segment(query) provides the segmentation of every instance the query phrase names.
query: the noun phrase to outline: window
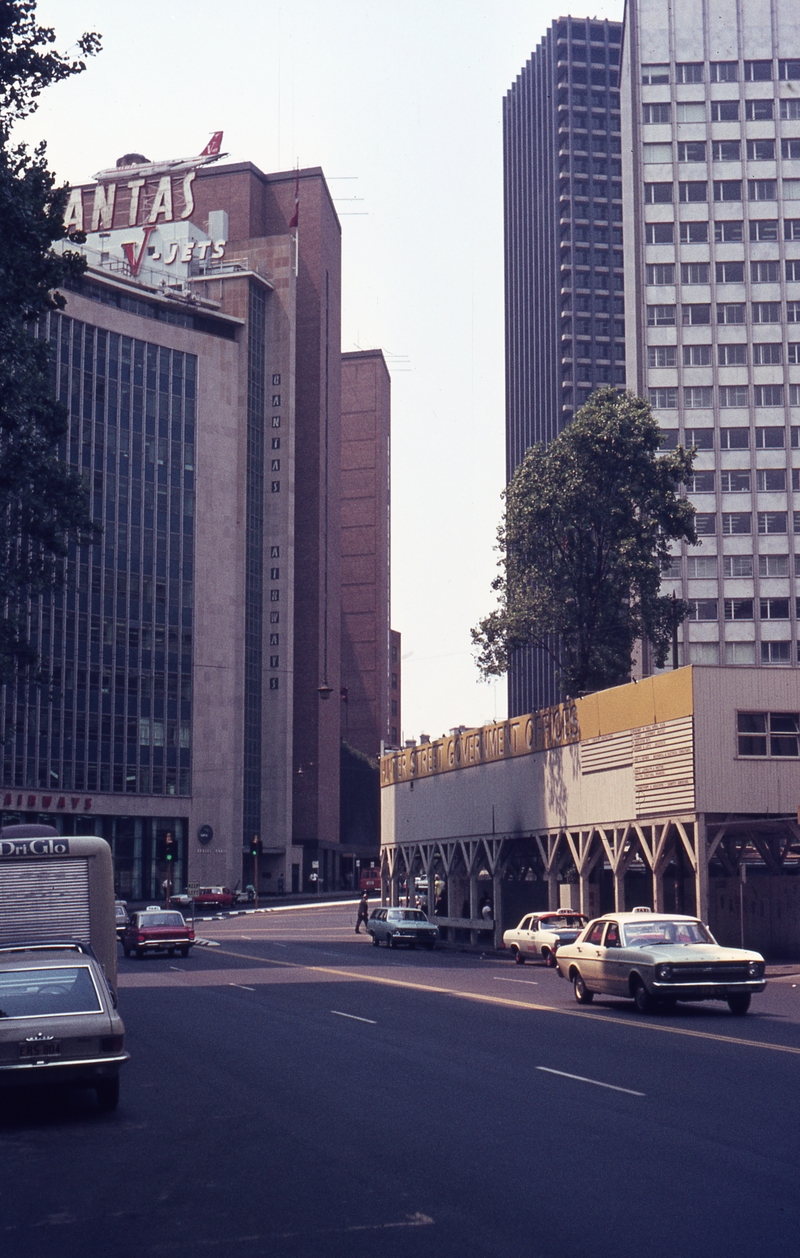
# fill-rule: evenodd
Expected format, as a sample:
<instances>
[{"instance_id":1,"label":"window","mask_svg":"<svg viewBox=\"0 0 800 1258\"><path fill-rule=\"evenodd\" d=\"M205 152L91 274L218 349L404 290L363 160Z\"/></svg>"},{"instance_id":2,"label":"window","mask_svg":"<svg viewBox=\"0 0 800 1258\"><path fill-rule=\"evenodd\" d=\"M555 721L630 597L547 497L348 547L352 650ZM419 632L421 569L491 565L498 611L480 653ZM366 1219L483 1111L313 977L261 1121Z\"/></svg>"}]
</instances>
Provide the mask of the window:
<instances>
[{"instance_id":1,"label":"window","mask_svg":"<svg viewBox=\"0 0 800 1258\"><path fill-rule=\"evenodd\" d=\"M706 366L711 364L711 354L712 346L704 344L702 345L685 345L683 348L683 366Z\"/></svg>"},{"instance_id":2,"label":"window","mask_svg":"<svg viewBox=\"0 0 800 1258\"><path fill-rule=\"evenodd\" d=\"M782 179L784 200L800 200L800 179Z\"/></svg>"},{"instance_id":3,"label":"window","mask_svg":"<svg viewBox=\"0 0 800 1258\"><path fill-rule=\"evenodd\" d=\"M782 363L782 343L763 343L753 345L753 362L757 365L773 365Z\"/></svg>"},{"instance_id":4,"label":"window","mask_svg":"<svg viewBox=\"0 0 800 1258\"><path fill-rule=\"evenodd\" d=\"M739 598L737 599L724 599L724 619L727 621L742 620L751 621L754 619L753 610L753 599Z\"/></svg>"},{"instance_id":5,"label":"window","mask_svg":"<svg viewBox=\"0 0 800 1258\"><path fill-rule=\"evenodd\" d=\"M778 492L785 491L786 487L786 474L785 469L758 469L756 473L756 484L757 490L765 492Z\"/></svg>"},{"instance_id":6,"label":"window","mask_svg":"<svg viewBox=\"0 0 800 1258\"><path fill-rule=\"evenodd\" d=\"M744 63L744 80L758 82L771 81L773 76L773 65L772 60L746 60Z\"/></svg>"},{"instance_id":7,"label":"window","mask_svg":"<svg viewBox=\"0 0 800 1258\"><path fill-rule=\"evenodd\" d=\"M751 665L755 663L755 642L727 642L725 645L725 655L727 664Z\"/></svg>"},{"instance_id":8,"label":"window","mask_svg":"<svg viewBox=\"0 0 800 1258\"><path fill-rule=\"evenodd\" d=\"M644 200L646 204L660 204L671 203L673 199L673 186L671 182L650 182L644 184Z\"/></svg>"},{"instance_id":9,"label":"window","mask_svg":"<svg viewBox=\"0 0 800 1258\"><path fill-rule=\"evenodd\" d=\"M741 220L734 220L732 221L725 220L714 223L714 238L716 243L738 243L743 241L743 224Z\"/></svg>"},{"instance_id":10,"label":"window","mask_svg":"<svg viewBox=\"0 0 800 1258\"><path fill-rule=\"evenodd\" d=\"M748 428L728 427L720 429L720 449L740 450L749 448L749 437L750 433Z\"/></svg>"},{"instance_id":11,"label":"window","mask_svg":"<svg viewBox=\"0 0 800 1258\"><path fill-rule=\"evenodd\" d=\"M662 561L661 568L661 573L663 578L674 578L679 579L681 575L681 560L680 555L670 555L666 561Z\"/></svg>"},{"instance_id":12,"label":"window","mask_svg":"<svg viewBox=\"0 0 800 1258\"><path fill-rule=\"evenodd\" d=\"M749 236L751 241L768 241L773 242L778 240L778 220L751 220L749 226Z\"/></svg>"},{"instance_id":13,"label":"window","mask_svg":"<svg viewBox=\"0 0 800 1258\"><path fill-rule=\"evenodd\" d=\"M706 304L684 304L681 305L682 323L685 326L709 325L711 321L710 315L711 309L710 305Z\"/></svg>"},{"instance_id":14,"label":"window","mask_svg":"<svg viewBox=\"0 0 800 1258\"><path fill-rule=\"evenodd\" d=\"M642 84L649 85L665 84L670 82L668 64L658 64L653 63L642 65Z\"/></svg>"},{"instance_id":15,"label":"window","mask_svg":"<svg viewBox=\"0 0 800 1258\"><path fill-rule=\"evenodd\" d=\"M742 201L742 184L741 180L715 180L713 184L714 202L733 201Z\"/></svg>"},{"instance_id":16,"label":"window","mask_svg":"<svg viewBox=\"0 0 800 1258\"><path fill-rule=\"evenodd\" d=\"M769 260L767 261L755 261L750 263L750 274L751 282L756 283L774 283L779 282L780 276L780 263L776 260Z\"/></svg>"},{"instance_id":17,"label":"window","mask_svg":"<svg viewBox=\"0 0 800 1258\"><path fill-rule=\"evenodd\" d=\"M681 281L683 285L698 284L709 284L709 276L710 264L705 262L697 263L685 263L681 264Z\"/></svg>"},{"instance_id":18,"label":"window","mask_svg":"<svg viewBox=\"0 0 800 1258\"><path fill-rule=\"evenodd\" d=\"M715 276L717 284L726 283L744 283L744 263L740 261L734 262L717 262L715 266Z\"/></svg>"},{"instance_id":19,"label":"window","mask_svg":"<svg viewBox=\"0 0 800 1258\"><path fill-rule=\"evenodd\" d=\"M647 359L648 367L672 367L677 365L677 350L675 346L650 346L647 350Z\"/></svg>"},{"instance_id":20,"label":"window","mask_svg":"<svg viewBox=\"0 0 800 1258\"><path fill-rule=\"evenodd\" d=\"M671 163L672 159L672 147L670 143L645 143L643 146L643 163L647 164L660 163Z\"/></svg>"},{"instance_id":21,"label":"window","mask_svg":"<svg viewBox=\"0 0 800 1258\"><path fill-rule=\"evenodd\" d=\"M734 61L721 61L719 62L711 62L710 67L710 82L736 82L738 79L738 62Z\"/></svg>"},{"instance_id":22,"label":"window","mask_svg":"<svg viewBox=\"0 0 800 1258\"><path fill-rule=\"evenodd\" d=\"M687 244L706 243L708 240L708 222L689 222L680 224L679 229L681 243Z\"/></svg>"},{"instance_id":23,"label":"window","mask_svg":"<svg viewBox=\"0 0 800 1258\"><path fill-rule=\"evenodd\" d=\"M674 223L649 223L645 225L645 238L647 244L662 244L673 243L674 237Z\"/></svg>"},{"instance_id":24,"label":"window","mask_svg":"<svg viewBox=\"0 0 800 1258\"><path fill-rule=\"evenodd\" d=\"M796 511L793 514L793 531L796 535L800 533L800 512Z\"/></svg>"},{"instance_id":25,"label":"window","mask_svg":"<svg viewBox=\"0 0 800 1258\"><path fill-rule=\"evenodd\" d=\"M737 140L714 140L712 143L712 159L715 161L739 161L741 156L740 142Z\"/></svg>"},{"instance_id":26,"label":"window","mask_svg":"<svg viewBox=\"0 0 800 1258\"><path fill-rule=\"evenodd\" d=\"M702 621L714 621L718 619L718 603L716 599L689 599L688 606L687 620Z\"/></svg>"},{"instance_id":27,"label":"window","mask_svg":"<svg viewBox=\"0 0 800 1258\"><path fill-rule=\"evenodd\" d=\"M788 323L800 324L800 302L792 301L787 301L787 309L786 318Z\"/></svg>"},{"instance_id":28,"label":"window","mask_svg":"<svg viewBox=\"0 0 800 1258\"><path fill-rule=\"evenodd\" d=\"M734 513L722 513L722 531L723 535L749 535L752 530L752 524L751 513L741 512Z\"/></svg>"},{"instance_id":29,"label":"window","mask_svg":"<svg viewBox=\"0 0 800 1258\"><path fill-rule=\"evenodd\" d=\"M771 426L769 427L757 427L755 430L755 449L783 449L785 445L785 430L783 426Z\"/></svg>"},{"instance_id":30,"label":"window","mask_svg":"<svg viewBox=\"0 0 800 1258\"><path fill-rule=\"evenodd\" d=\"M739 117L739 100L719 100L711 102L711 122L719 122L738 121Z\"/></svg>"},{"instance_id":31,"label":"window","mask_svg":"<svg viewBox=\"0 0 800 1258\"><path fill-rule=\"evenodd\" d=\"M781 309L780 302L754 302L752 305L752 318L754 323L759 324L771 324L780 323L781 319Z\"/></svg>"},{"instance_id":32,"label":"window","mask_svg":"<svg viewBox=\"0 0 800 1258\"><path fill-rule=\"evenodd\" d=\"M793 260L787 260L785 266L786 280L789 282L796 282L800 281L800 260L791 259Z\"/></svg>"},{"instance_id":33,"label":"window","mask_svg":"<svg viewBox=\"0 0 800 1258\"><path fill-rule=\"evenodd\" d=\"M689 556L687 560L687 574L689 578L703 578L712 579L717 577L717 561L716 556Z\"/></svg>"},{"instance_id":34,"label":"window","mask_svg":"<svg viewBox=\"0 0 800 1258\"><path fill-rule=\"evenodd\" d=\"M771 139L751 139L746 141L746 153L748 161L762 161L767 160L771 161L775 159L775 142Z\"/></svg>"},{"instance_id":35,"label":"window","mask_svg":"<svg viewBox=\"0 0 800 1258\"><path fill-rule=\"evenodd\" d=\"M787 361L791 364L800 364L800 343L796 342L790 342L787 347Z\"/></svg>"},{"instance_id":36,"label":"window","mask_svg":"<svg viewBox=\"0 0 800 1258\"><path fill-rule=\"evenodd\" d=\"M675 326L676 322L676 307L673 305L647 305L647 325L651 327L671 326Z\"/></svg>"},{"instance_id":37,"label":"window","mask_svg":"<svg viewBox=\"0 0 800 1258\"><path fill-rule=\"evenodd\" d=\"M780 116L782 120L800 120L800 99L782 99L780 102Z\"/></svg>"},{"instance_id":38,"label":"window","mask_svg":"<svg viewBox=\"0 0 800 1258\"><path fill-rule=\"evenodd\" d=\"M716 531L716 517L714 513L696 513L694 519L695 531L698 536L713 536Z\"/></svg>"},{"instance_id":39,"label":"window","mask_svg":"<svg viewBox=\"0 0 800 1258\"><path fill-rule=\"evenodd\" d=\"M705 122L705 106L703 102L680 102L676 104L676 120L680 123L701 123Z\"/></svg>"},{"instance_id":40,"label":"window","mask_svg":"<svg viewBox=\"0 0 800 1258\"><path fill-rule=\"evenodd\" d=\"M713 450L713 428L686 428L685 434L686 448L692 446L699 450Z\"/></svg>"},{"instance_id":41,"label":"window","mask_svg":"<svg viewBox=\"0 0 800 1258\"><path fill-rule=\"evenodd\" d=\"M650 405L654 409L677 409L677 388L650 388L648 392Z\"/></svg>"},{"instance_id":42,"label":"window","mask_svg":"<svg viewBox=\"0 0 800 1258\"><path fill-rule=\"evenodd\" d=\"M767 121L773 119L774 109L774 103L772 99L757 99L745 101L745 116L747 121Z\"/></svg>"},{"instance_id":43,"label":"window","mask_svg":"<svg viewBox=\"0 0 800 1258\"><path fill-rule=\"evenodd\" d=\"M643 105L643 122L645 125L650 124L666 124L670 123L671 117L671 107L669 103L650 103Z\"/></svg>"},{"instance_id":44,"label":"window","mask_svg":"<svg viewBox=\"0 0 800 1258\"><path fill-rule=\"evenodd\" d=\"M746 323L745 303L722 303L716 305L717 323L721 325L725 324L732 325L742 325Z\"/></svg>"},{"instance_id":45,"label":"window","mask_svg":"<svg viewBox=\"0 0 800 1258\"><path fill-rule=\"evenodd\" d=\"M800 158L800 138L790 138L781 140L781 154L784 159L796 160Z\"/></svg>"},{"instance_id":46,"label":"window","mask_svg":"<svg viewBox=\"0 0 800 1258\"><path fill-rule=\"evenodd\" d=\"M796 384L790 384L789 389L789 404L793 407L800 406L800 385Z\"/></svg>"},{"instance_id":47,"label":"window","mask_svg":"<svg viewBox=\"0 0 800 1258\"><path fill-rule=\"evenodd\" d=\"M739 756L778 757L797 757L800 753L800 713L738 712L737 717L737 734L738 752ZM787 649L785 662L789 662L788 643L763 643L762 647L773 646ZM780 662L770 658L762 659L764 663Z\"/></svg>"},{"instance_id":48,"label":"window","mask_svg":"<svg viewBox=\"0 0 800 1258\"><path fill-rule=\"evenodd\" d=\"M706 162L706 145L705 141L679 141L677 146L678 162Z\"/></svg>"},{"instance_id":49,"label":"window","mask_svg":"<svg viewBox=\"0 0 800 1258\"><path fill-rule=\"evenodd\" d=\"M789 555L761 555L758 562L759 576L764 578L773 577L787 577L789 574Z\"/></svg>"},{"instance_id":50,"label":"window","mask_svg":"<svg viewBox=\"0 0 800 1258\"><path fill-rule=\"evenodd\" d=\"M758 385L754 386L754 401L756 407L766 407L783 406L784 402L784 391L782 385ZM770 431L765 429L760 431Z\"/></svg>"},{"instance_id":51,"label":"window","mask_svg":"<svg viewBox=\"0 0 800 1258\"><path fill-rule=\"evenodd\" d=\"M787 60L779 60L779 79L783 81L800 79L800 59L789 59Z\"/></svg>"},{"instance_id":52,"label":"window","mask_svg":"<svg viewBox=\"0 0 800 1258\"><path fill-rule=\"evenodd\" d=\"M665 450L673 450L677 448L678 442L678 433L676 429L660 429L661 448Z\"/></svg>"},{"instance_id":53,"label":"window","mask_svg":"<svg viewBox=\"0 0 800 1258\"><path fill-rule=\"evenodd\" d=\"M747 365L747 344L733 343L735 344L722 344L718 346L718 364L721 366L738 366Z\"/></svg>"},{"instance_id":54,"label":"window","mask_svg":"<svg viewBox=\"0 0 800 1258\"><path fill-rule=\"evenodd\" d=\"M760 619L765 620L789 620L789 598L762 598L760 601Z\"/></svg>"},{"instance_id":55,"label":"window","mask_svg":"<svg viewBox=\"0 0 800 1258\"><path fill-rule=\"evenodd\" d=\"M749 201L754 202L777 201L777 181L774 179L768 180L748 180L748 197Z\"/></svg>"},{"instance_id":56,"label":"window","mask_svg":"<svg viewBox=\"0 0 800 1258\"><path fill-rule=\"evenodd\" d=\"M761 642L761 660L762 664L790 664L790 644L787 640L786 642Z\"/></svg>"},{"instance_id":57,"label":"window","mask_svg":"<svg viewBox=\"0 0 800 1258\"><path fill-rule=\"evenodd\" d=\"M749 577L753 576L753 557L749 555L733 555L723 557L723 576L728 577L736 578ZM727 619L731 618L726 616Z\"/></svg>"},{"instance_id":58,"label":"window","mask_svg":"<svg viewBox=\"0 0 800 1258\"><path fill-rule=\"evenodd\" d=\"M703 62L691 62L689 63L676 63L676 83L702 83L704 78L703 73Z\"/></svg>"},{"instance_id":59,"label":"window","mask_svg":"<svg viewBox=\"0 0 800 1258\"><path fill-rule=\"evenodd\" d=\"M675 281L675 269L673 264L655 264L646 266L646 283L649 285L672 285Z\"/></svg>"},{"instance_id":60,"label":"window","mask_svg":"<svg viewBox=\"0 0 800 1258\"><path fill-rule=\"evenodd\" d=\"M712 388L701 386L686 386L683 391L684 401L684 407L688 409L710 408L712 404Z\"/></svg>"},{"instance_id":61,"label":"window","mask_svg":"<svg viewBox=\"0 0 800 1258\"><path fill-rule=\"evenodd\" d=\"M714 487L715 475L713 471L695 471L689 478L686 483L687 491L691 493L714 493Z\"/></svg>"},{"instance_id":62,"label":"window","mask_svg":"<svg viewBox=\"0 0 800 1258\"><path fill-rule=\"evenodd\" d=\"M758 534L763 535L768 535L777 534L782 535L787 533L787 513L783 512L758 512L757 517Z\"/></svg>"},{"instance_id":63,"label":"window","mask_svg":"<svg viewBox=\"0 0 800 1258\"><path fill-rule=\"evenodd\" d=\"M749 406L749 388L745 385L736 385L732 386L719 386L719 402L720 408L744 407Z\"/></svg>"},{"instance_id":64,"label":"window","mask_svg":"<svg viewBox=\"0 0 800 1258\"><path fill-rule=\"evenodd\" d=\"M703 181L681 181L678 185L678 198L680 202L687 203L695 203L708 201L708 190L707 183L704 179Z\"/></svg>"},{"instance_id":65,"label":"window","mask_svg":"<svg viewBox=\"0 0 800 1258\"><path fill-rule=\"evenodd\" d=\"M749 492L751 483L750 478L750 471L746 469L739 470L730 470L722 471L720 475L721 483L721 488L723 492Z\"/></svg>"}]
</instances>

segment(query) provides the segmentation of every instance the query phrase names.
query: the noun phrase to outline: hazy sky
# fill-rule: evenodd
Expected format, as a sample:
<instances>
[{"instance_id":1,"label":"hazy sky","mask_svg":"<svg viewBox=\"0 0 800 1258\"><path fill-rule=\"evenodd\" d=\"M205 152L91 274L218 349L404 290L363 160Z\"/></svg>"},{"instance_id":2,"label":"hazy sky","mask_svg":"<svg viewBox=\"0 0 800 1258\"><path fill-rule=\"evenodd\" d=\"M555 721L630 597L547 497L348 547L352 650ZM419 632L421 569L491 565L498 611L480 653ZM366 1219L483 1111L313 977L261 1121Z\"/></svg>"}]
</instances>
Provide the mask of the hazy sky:
<instances>
[{"instance_id":1,"label":"hazy sky","mask_svg":"<svg viewBox=\"0 0 800 1258\"><path fill-rule=\"evenodd\" d=\"M222 129L230 160L249 160L266 171L320 165L330 181L343 226L343 350L381 347L392 369L393 626L403 633L403 733L406 738L504 717L506 709L506 680L488 686L477 677L468 629L493 607L494 546L504 480L502 98L550 23L570 8L539 0L228 0L39 0L39 21L56 27L58 48L66 51L85 29L102 32L104 49L80 77L50 89L23 134L47 140L51 165L65 182L82 183L125 152L139 151L154 159L198 153L214 130ZM591 16L621 19L623 0L590 0Z\"/></svg>"}]
</instances>

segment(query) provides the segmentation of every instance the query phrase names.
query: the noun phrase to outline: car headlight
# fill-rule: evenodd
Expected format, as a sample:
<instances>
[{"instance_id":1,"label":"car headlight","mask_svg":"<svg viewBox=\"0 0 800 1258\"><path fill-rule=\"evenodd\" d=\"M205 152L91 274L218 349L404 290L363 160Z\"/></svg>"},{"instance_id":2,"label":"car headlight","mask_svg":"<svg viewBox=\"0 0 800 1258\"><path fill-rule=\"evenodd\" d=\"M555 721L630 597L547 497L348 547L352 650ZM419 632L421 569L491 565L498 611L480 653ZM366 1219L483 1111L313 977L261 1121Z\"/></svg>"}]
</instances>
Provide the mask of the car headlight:
<instances>
[{"instance_id":1,"label":"car headlight","mask_svg":"<svg viewBox=\"0 0 800 1258\"><path fill-rule=\"evenodd\" d=\"M673 975L673 970L671 965L667 964L661 964L656 967L655 973L658 980L663 981L669 981Z\"/></svg>"},{"instance_id":2,"label":"car headlight","mask_svg":"<svg viewBox=\"0 0 800 1258\"><path fill-rule=\"evenodd\" d=\"M748 973L751 978L758 978L762 976L764 972L764 965L760 962L751 962L748 966Z\"/></svg>"}]
</instances>

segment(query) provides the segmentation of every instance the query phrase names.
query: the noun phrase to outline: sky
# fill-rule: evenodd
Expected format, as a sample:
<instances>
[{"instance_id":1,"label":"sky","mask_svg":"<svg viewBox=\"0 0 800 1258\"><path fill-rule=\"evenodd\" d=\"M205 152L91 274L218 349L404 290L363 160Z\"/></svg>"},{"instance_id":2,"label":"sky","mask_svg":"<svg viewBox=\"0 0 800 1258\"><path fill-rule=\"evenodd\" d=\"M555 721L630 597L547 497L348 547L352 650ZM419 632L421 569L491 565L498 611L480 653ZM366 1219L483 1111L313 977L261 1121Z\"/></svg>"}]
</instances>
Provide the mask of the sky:
<instances>
[{"instance_id":1,"label":"sky","mask_svg":"<svg viewBox=\"0 0 800 1258\"><path fill-rule=\"evenodd\" d=\"M266 172L320 165L330 183L343 228L343 350L381 348L392 373L392 622L402 634L402 737L412 738L502 719L506 716L506 680L483 682L476 668L469 629L495 606L496 542L504 482L504 341L502 180L502 99L550 24L570 8L540 0L226 0L38 0L38 21L56 29L58 49L67 52L86 29L100 31L104 48L82 75L47 90L37 111L20 129L20 139L47 141L50 164L61 180L77 185L131 150L158 159L198 153L214 130L223 129L228 161L251 161ZM622 19L623 0L590 0L590 17Z\"/></svg>"}]
</instances>

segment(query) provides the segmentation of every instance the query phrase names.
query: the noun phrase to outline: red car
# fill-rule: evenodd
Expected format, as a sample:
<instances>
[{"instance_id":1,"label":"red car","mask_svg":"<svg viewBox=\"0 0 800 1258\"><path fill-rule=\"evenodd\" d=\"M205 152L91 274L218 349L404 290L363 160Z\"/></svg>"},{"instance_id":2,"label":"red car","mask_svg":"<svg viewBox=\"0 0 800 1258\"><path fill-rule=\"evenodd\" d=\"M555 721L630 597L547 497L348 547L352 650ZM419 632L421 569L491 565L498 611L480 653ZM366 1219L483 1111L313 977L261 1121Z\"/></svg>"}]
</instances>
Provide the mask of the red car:
<instances>
[{"instance_id":1,"label":"red car","mask_svg":"<svg viewBox=\"0 0 800 1258\"><path fill-rule=\"evenodd\" d=\"M178 950L183 957L188 957L190 948L194 945L195 937L193 928L186 923L181 913L175 910L165 910L155 906L150 906L145 910L134 913L121 938L124 953L127 958L133 951L137 958L142 958L146 952L165 951L170 958Z\"/></svg>"},{"instance_id":2,"label":"red car","mask_svg":"<svg viewBox=\"0 0 800 1258\"><path fill-rule=\"evenodd\" d=\"M230 908L236 903L236 894L228 888L223 886L212 886L210 887L200 887L192 897L196 909L209 907Z\"/></svg>"}]
</instances>

